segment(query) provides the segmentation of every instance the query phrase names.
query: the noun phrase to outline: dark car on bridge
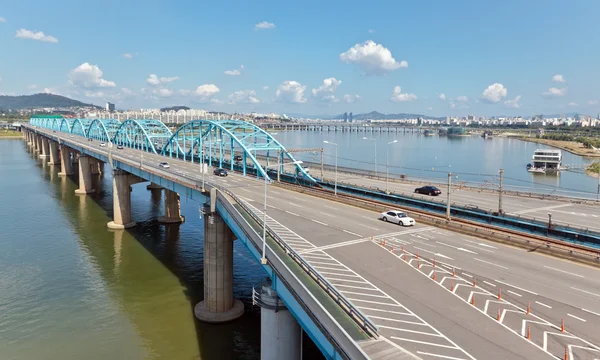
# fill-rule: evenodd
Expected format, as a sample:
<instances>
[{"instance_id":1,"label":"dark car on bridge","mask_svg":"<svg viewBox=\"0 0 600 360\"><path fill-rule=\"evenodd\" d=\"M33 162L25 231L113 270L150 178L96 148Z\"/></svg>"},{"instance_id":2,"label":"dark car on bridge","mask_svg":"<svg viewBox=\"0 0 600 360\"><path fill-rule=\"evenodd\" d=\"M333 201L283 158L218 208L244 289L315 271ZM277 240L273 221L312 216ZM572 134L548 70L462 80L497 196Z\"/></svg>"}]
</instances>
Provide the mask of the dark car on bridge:
<instances>
[{"instance_id":1,"label":"dark car on bridge","mask_svg":"<svg viewBox=\"0 0 600 360\"><path fill-rule=\"evenodd\" d=\"M419 194L423 194L433 196L437 196L441 194L441 190L434 186L422 186L424 187L416 188L414 192Z\"/></svg>"},{"instance_id":2,"label":"dark car on bridge","mask_svg":"<svg viewBox=\"0 0 600 360\"><path fill-rule=\"evenodd\" d=\"M218 168L213 171L214 176L215 175L225 177L228 175L226 170L222 168Z\"/></svg>"},{"instance_id":3,"label":"dark car on bridge","mask_svg":"<svg viewBox=\"0 0 600 360\"><path fill-rule=\"evenodd\" d=\"M241 155L237 155L234 157L234 161L237 162L241 162L243 159Z\"/></svg>"}]
</instances>

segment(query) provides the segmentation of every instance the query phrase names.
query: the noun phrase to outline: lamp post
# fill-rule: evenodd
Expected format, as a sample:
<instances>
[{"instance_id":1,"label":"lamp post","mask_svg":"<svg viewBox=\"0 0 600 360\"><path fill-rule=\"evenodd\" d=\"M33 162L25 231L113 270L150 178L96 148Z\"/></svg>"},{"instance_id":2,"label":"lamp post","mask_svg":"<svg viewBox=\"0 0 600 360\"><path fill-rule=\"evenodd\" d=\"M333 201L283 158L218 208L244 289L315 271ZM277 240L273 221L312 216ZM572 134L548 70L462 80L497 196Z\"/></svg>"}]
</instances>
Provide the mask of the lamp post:
<instances>
[{"instance_id":1,"label":"lamp post","mask_svg":"<svg viewBox=\"0 0 600 360\"><path fill-rule=\"evenodd\" d=\"M374 141L375 149L374 157L375 169L375 174L377 177L378 172L377 165L377 141L375 138L371 138L363 137L363 141L364 140Z\"/></svg>"},{"instance_id":2,"label":"lamp post","mask_svg":"<svg viewBox=\"0 0 600 360\"><path fill-rule=\"evenodd\" d=\"M334 145L335 147L335 180L334 191L334 195L337 196L337 185L338 165L338 144L336 143L331 142L327 141L323 141L323 143L328 144Z\"/></svg>"},{"instance_id":3,"label":"lamp post","mask_svg":"<svg viewBox=\"0 0 600 360\"><path fill-rule=\"evenodd\" d=\"M268 177L267 175L269 166L264 166L265 173L264 180L264 197L263 220L263 227L262 242L263 240L262 249L262 256L260 260L261 264L265 265L267 264L266 253L266 229L267 207L267 193ZM303 161L295 161L290 163L280 164L281 166L290 165L298 165L303 163Z\"/></svg>"},{"instance_id":4,"label":"lamp post","mask_svg":"<svg viewBox=\"0 0 600 360\"><path fill-rule=\"evenodd\" d=\"M396 143L397 143L397 140L393 140L393 141L387 143L388 146L386 148L386 187L385 192L389 194L388 187L389 169L389 150L389 145Z\"/></svg>"}]
</instances>

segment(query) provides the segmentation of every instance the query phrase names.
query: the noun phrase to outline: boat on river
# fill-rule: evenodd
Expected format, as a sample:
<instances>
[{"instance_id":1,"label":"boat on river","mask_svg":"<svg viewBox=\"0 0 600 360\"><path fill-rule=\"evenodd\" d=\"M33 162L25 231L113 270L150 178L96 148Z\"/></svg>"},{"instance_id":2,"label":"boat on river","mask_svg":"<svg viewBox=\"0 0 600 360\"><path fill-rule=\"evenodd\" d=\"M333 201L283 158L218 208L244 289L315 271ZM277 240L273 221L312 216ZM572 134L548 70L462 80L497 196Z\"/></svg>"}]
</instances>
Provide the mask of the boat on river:
<instances>
[{"instance_id":1,"label":"boat on river","mask_svg":"<svg viewBox=\"0 0 600 360\"><path fill-rule=\"evenodd\" d=\"M532 163L528 164L527 168L528 172L533 173L539 173L543 174L550 173L556 173L560 170L562 161L562 151L553 149L536 149L532 157Z\"/></svg>"}]
</instances>

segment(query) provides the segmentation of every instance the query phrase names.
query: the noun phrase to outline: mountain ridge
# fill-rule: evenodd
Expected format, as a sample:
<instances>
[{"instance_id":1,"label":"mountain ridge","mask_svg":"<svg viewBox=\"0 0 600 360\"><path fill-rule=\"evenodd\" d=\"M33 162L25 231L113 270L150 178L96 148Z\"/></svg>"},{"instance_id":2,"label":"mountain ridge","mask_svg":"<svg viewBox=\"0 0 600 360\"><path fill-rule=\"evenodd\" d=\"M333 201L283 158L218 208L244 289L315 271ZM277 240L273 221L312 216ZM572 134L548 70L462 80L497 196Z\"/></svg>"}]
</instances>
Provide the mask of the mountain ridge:
<instances>
[{"instance_id":1,"label":"mountain ridge","mask_svg":"<svg viewBox=\"0 0 600 360\"><path fill-rule=\"evenodd\" d=\"M43 107L46 108L77 107L92 107L102 109L102 107L93 104L89 104L60 95L45 93L37 93L39 94L12 96L6 95L0 95L0 108L5 109L13 109L13 110Z\"/></svg>"}]
</instances>

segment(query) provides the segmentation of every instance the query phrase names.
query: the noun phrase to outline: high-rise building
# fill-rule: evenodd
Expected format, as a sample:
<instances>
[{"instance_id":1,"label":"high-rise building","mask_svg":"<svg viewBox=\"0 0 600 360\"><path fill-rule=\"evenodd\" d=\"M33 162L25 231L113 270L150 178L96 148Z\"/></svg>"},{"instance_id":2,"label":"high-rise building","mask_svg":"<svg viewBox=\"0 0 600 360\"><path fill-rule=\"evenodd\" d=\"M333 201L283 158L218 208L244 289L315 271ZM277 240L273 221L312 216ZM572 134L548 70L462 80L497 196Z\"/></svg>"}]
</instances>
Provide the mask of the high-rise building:
<instances>
[{"instance_id":1,"label":"high-rise building","mask_svg":"<svg viewBox=\"0 0 600 360\"><path fill-rule=\"evenodd\" d=\"M346 111L344 114L344 122L348 122L348 114Z\"/></svg>"},{"instance_id":2,"label":"high-rise building","mask_svg":"<svg viewBox=\"0 0 600 360\"><path fill-rule=\"evenodd\" d=\"M110 112L115 111L115 104L108 102L107 101L106 106L105 110Z\"/></svg>"},{"instance_id":3,"label":"high-rise building","mask_svg":"<svg viewBox=\"0 0 600 360\"><path fill-rule=\"evenodd\" d=\"M351 111L348 116L348 122L350 122L350 124L353 120L353 115Z\"/></svg>"}]
</instances>

